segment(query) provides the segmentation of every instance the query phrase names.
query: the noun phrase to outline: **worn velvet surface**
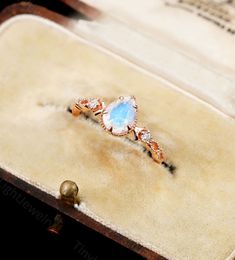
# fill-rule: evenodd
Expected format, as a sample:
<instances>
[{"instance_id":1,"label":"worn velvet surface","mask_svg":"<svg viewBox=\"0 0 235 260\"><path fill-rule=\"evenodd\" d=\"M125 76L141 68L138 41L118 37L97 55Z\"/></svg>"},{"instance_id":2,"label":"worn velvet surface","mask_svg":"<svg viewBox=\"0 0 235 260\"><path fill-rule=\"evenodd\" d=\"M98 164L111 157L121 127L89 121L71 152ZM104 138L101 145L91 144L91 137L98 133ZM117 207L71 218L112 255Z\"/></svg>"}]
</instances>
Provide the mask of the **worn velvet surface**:
<instances>
[{"instance_id":1,"label":"worn velvet surface","mask_svg":"<svg viewBox=\"0 0 235 260\"><path fill-rule=\"evenodd\" d=\"M79 186L82 203L78 208L102 223L170 259L224 259L232 254L235 247L235 173L235 120L223 114L196 98L179 91L171 84L134 66L126 61L109 53L50 23L39 19L22 17L2 26L0 37L0 145L0 166L21 178L57 197L60 183L67 179L75 181ZM73 117L65 110L77 97L113 97L133 94L137 97L139 125L148 127L161 144L169 161L175 164L177 168L174 176L170 175L164 168L154 163L138 146L123 139L109 135L98 126L88 120Z\"/></svg>"}]
</instances>

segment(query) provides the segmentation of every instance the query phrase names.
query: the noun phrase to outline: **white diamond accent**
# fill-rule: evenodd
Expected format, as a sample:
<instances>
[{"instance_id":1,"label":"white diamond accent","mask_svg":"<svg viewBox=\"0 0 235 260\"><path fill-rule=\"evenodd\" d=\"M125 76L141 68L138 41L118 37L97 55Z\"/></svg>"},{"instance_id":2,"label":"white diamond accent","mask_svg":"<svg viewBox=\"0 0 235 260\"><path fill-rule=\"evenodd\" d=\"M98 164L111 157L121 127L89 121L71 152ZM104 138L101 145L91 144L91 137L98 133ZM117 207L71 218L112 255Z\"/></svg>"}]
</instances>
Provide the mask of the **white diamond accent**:
<instances>
[{"instance_id":1,"label":"white diamond accent","mask_svg":"<svg viewBox=\"0 0 235 260\"><path fill-rule=\"evenodd\" d=\"M147 142L151 140L151 135L149 131L143 131L141 134L141 139L146 142Z\"/></svg>"},{"instance_id":2,"label":"white diamond accent","mask_svg":"<svg viewBox=\"0 0 235 260\"><path fill-rule=\"evenodd\" d=\"M95 109L99 104L99 103L98 99L93 99L89 100L89 101L88 105L90 109Z\"/></svg>"}]
</instances>

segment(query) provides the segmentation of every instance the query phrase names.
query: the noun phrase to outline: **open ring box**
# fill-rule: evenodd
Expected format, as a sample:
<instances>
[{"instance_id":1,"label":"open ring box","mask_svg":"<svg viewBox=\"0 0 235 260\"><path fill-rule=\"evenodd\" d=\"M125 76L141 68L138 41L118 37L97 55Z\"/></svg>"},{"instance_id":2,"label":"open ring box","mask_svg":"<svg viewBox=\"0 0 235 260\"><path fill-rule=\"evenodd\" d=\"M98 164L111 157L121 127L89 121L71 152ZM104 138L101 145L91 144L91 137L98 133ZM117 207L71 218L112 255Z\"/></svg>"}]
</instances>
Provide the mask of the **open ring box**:
<instances>
[{"instance_id":1,"label":"open ring box","mask_svg":"<svg viewBox=\"0 0 235 260\"><path fill-rule=\"evenodd\" d=\"M234 57L235 50L228 35L211 23L180 9L175 10L164 3L159 10L159 17L175 14L181 17L175 25L179 27L185 16L192 24L192 30L199 30L190 33L199 39L195 56L186 55L181 44L162 36L170 27L170 20L162 23L162 30L158 42L151 30L143 34L144 26L137 26L139 30L133 28L133 22L125 12L124 22L108 15L109 8L103 12L76 1L66 1L76 8L81 9L89 21L64 18L43 10L39 12L37 7L19 9L32 14L12 16L5 12L1 17L2 23L0 29L0 125L0 168L0 177L23 189L29 190L32 195L77 220L97 230L149 259L157 259L163 257L170 259L233 259L235 246L235 90L234 68L225 57L219 64L219 55L200 53L207 39L200 39L200 27L217 37L224 35L222 45L231 47L229 56ZM102 129L87 120L74 118L65 109L79 97L97 97L114 98L121 95L135 95L139 107L138 120L140 125L148 127L161 145L168 159L176 165L176 170L173 176L146 156L139 147L123 139L106 134ZM58 200L60 184L65 180L72 180L78 184L81 203L75 208L65 206ZM97 1L101 10L104 3ZM193 27L195 18L198 25ZM226 55L225 51L221 48L222 54ZM185 47L188 54L192 52ZM217 45L210 45L211 49ZM190 46L186 40L185 45Z\"/></svg>"}]
</instances>

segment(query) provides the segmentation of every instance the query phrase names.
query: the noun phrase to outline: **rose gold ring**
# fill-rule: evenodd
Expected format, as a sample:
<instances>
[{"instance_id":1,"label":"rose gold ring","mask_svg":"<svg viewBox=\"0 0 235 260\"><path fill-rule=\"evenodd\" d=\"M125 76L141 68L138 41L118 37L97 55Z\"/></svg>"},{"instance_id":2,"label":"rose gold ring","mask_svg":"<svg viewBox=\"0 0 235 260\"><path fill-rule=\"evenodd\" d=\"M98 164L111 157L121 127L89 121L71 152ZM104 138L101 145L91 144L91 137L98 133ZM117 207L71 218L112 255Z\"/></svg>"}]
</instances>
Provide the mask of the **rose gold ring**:
<instances>
[{"instance_id":1,"label":"rose gold ring","mask_svg":"<svg viewBox=\"0 0 235 260\"><path fill-rule=\"evenodd\" d=\"M175 168L164 161L164 154L157 141L153 139L148 129L144 127L137 127L137 107L136 100L134 96L121 96L116 100L106 106L104 102L99 98L86 98L78 99L76 103L71 106L68 110L70 112L75 116L78 116L82 113L96 120L106 131L115 136L124 136L133 141L136 141L142 144L142 145L155 162L159 164L163 164L164 167L168 168L172 174Z\"/></svg>"}]
</instances>

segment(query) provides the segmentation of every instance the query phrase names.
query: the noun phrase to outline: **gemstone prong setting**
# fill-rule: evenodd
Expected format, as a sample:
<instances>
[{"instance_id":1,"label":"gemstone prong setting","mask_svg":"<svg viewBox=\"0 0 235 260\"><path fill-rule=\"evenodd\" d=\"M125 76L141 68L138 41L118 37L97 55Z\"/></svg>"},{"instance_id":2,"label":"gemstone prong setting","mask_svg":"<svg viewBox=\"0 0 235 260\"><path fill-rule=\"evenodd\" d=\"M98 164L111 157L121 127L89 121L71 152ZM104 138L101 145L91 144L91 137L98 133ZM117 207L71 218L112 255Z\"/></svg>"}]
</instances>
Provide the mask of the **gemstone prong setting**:
<instances>
[{"instance_id":1,"label":"gemstone prong setting","mask_svg":"<svg viewBox=\"0 0 235 260\"><path fill-rule=\"evenodd\" d=\"M94 116L99 118L100 125L104 128L103 129L115 136L125 136L141 143L149 152L154 161L160 164L164 162L164 154L157 141L154 140L150 132L147 128L143 127L137 127L137 107L136 100L134 96L121 96L117 99L106 106L102 100L98 98L88 98L80 99L71 107L72 115L77 116L82 112L86 113L88 111L92 112ZM129 135L130 132L133 135Z\"/></svg>"}]
</instances>

